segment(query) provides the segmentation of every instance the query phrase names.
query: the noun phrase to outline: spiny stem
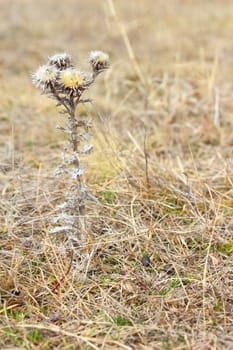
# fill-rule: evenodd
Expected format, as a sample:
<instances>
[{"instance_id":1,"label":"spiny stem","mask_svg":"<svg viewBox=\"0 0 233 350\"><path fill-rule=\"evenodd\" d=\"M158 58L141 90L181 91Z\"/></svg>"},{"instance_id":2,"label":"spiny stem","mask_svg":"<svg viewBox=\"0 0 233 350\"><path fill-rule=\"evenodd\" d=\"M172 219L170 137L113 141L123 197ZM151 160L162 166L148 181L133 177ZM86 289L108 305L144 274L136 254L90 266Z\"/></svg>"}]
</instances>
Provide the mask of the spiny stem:
<instances>
[{"instance_id":1,"label":"spiny stem","mask_svg":"<svg viewBox=\"0 0 233 350\"><path fill-rule=\"evenodd\" d=\"M69 114L71 113L69 112L71 112L69 108L62 97L60 97L53 85L52 83L48 84L50 85L51 92L53 97L55 97L60 104L64 107Z\"/></svg>"},{"instance_id":2,"label":"spiny stem","mask_svg":"<svg viewBox=\"0 0 233 350\"><path fill-rule=\"evenodd\" d=\"M77 126L77 122L75 116L75 107L73 97L70 102L70 114L68 122L68 126L71 132L71 141L73 149L73 152L76 153L78 152L78 143ZM78 166L80 165L78 164L77 164Z\"/></svg>"},{"instance_id":3,"label":"spiny stem","mask_svg":"<svg viewBox=\"0 0 233 350\"><path fill-rule=\"evenodd\" d=\"M75 102L73 97L71 97L69 102L70 106L70 111L68 123L68 127L70 130L71 137L71 141L73 152L73 164L75 169L79 170L80 166L80 161L78 155L78 147L79 143L77 129L78 127L82 127L80 126L75 116L76 106L79 102L80 97L77 98L76 102ZM82 192L83 185L82 177L81 175L77 175L76 177L79 190L79 197L80 195L78 206L79 215L80 215L78 219L82 237L82 241L83 243L85 238L84 233L86 230L85 208L85 199ZM85 124L81 126L85 126Z\"/></svg>"}]
</instances>

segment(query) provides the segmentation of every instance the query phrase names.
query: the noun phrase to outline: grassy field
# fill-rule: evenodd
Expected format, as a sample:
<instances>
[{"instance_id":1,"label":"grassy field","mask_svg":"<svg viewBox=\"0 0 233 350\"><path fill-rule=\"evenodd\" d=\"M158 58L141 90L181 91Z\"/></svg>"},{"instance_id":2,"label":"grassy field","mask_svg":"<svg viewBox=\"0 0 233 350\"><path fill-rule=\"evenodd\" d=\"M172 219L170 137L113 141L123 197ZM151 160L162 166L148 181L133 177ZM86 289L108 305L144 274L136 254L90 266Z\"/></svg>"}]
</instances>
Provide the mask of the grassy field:
<instances>
[{"instance_id":1,"label":"grassy field","mask_svg":"<svg viewBox=\"0 0 233 350\"><path fill-rule=\"evenodd\" d=\"M91 0L70 0L61 2L53 0L1 0L0 5L0 80L1 84L0 107L0 349L129 350L196 350L233 349L233 79L233 3L229 0L166 0L109 1ZM89 228L86 249L90 256L87 274L79 268L79 262L69 250L64 249L65 236L48 234L56 204L63 198L67 183L60 177L55 177L54 172L61 160L61 153L66 141L64 135L55 127L65 122L53 101L44 96L32 85L30 74L52 54L65 51L73 55L78 64L85 69L87 55L92 49L108 51L111 59L111 69L97 79L96 84L84 95L94 100L93 104L80 109L80 114L92 116L94 152L85 159L88 167L86 178L89 187L100 203L86 203Z\"/></svg>"}]
</instances>

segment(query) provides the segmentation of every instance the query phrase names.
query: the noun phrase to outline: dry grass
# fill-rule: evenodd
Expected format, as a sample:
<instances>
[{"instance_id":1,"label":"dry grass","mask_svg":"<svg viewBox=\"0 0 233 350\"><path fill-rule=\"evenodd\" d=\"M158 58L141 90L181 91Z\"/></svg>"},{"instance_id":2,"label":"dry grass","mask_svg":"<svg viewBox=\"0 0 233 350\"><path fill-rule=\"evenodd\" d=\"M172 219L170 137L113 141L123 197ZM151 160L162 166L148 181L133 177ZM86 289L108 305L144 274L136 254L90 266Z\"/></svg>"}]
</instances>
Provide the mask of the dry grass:
<instances>
[{"instance_id":1,"label":"dry grass","mask_svg":"<svg viewBox=\"0 0 233 350\"><path fill-rule=\"evenodd\" d=\"M1 93L0 98L1 161L0 186L1 191L0 206L1 219L0 234L0 349L88 349L182 350L233 349L233 278L232 274L233 230L233 166L232 156L233 134L232 44L233 26L232 22L233 6L231 1L219 1L157 0L115 1L116 14L110 1L93 0L60 2L53 0L1 1L0 22L1 49L0 68ZM89 159L88 182L92 190L101 201L100 205L90 205L88 212L91 225L86 249L91 255L87 274L79 270L77 261L73 260L70 268L72 254L62 248L65 237L48 235L49 221L57 201L63 196L64 184L54 173L64 142L63 135L53 126L62 122L55 107L32 86L29 75L50 54L64 49L81 61L91 49L102 49L111 53L112 69L98 81L89 96L95 100L94 106L84 109L83 113L92 115L95 123L95 152Z\"/></svg>"}]
</instances>

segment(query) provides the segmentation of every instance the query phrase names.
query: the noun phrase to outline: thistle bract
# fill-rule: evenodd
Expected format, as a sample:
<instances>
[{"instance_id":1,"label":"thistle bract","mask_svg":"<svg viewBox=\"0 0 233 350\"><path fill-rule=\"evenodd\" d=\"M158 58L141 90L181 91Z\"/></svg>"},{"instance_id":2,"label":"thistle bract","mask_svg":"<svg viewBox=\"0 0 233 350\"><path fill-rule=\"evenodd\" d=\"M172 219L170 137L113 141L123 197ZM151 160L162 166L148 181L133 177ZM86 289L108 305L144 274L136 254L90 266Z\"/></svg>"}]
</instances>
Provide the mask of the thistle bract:
<instances>
[{"instance_id":1,"label":"thistle bract","mask_svg":"<svg viewBox=\"0 0 233 350\"><path fill-rule=\"evenodd\" d=\"M72 59L70 55L66 53L58 53L54 55L49 57L49 59L48 63L51 65L55 65L58 69L62 70L63 69L69 68L69 67L73 66L72 61Z\"/></svg>"},{"instance_id":2,"label":"thistle bract","mask_svg":"<svg viewBox=\"0 0 233 350\"><path fill-rule=\"evenodd\" d=\"M40 66L36 72L32 74L32 80L35 85L40 88L44 90L46 88L48 88L49 84L55 84L58 78L59 71L55 66L43 65L44 66Z\"/></svg>"},{"instance_id":3,"label":"thistle bract","mask_svg":"<svg viewBox=\"0 0 233 350\"><path fill-rule=\"evenodd\" d=\"M88 58L89 63L90 63L95 71L98 71L109 68L109 55L106 53L102 51L91 51Z\"/></svg>"}]
</instances>

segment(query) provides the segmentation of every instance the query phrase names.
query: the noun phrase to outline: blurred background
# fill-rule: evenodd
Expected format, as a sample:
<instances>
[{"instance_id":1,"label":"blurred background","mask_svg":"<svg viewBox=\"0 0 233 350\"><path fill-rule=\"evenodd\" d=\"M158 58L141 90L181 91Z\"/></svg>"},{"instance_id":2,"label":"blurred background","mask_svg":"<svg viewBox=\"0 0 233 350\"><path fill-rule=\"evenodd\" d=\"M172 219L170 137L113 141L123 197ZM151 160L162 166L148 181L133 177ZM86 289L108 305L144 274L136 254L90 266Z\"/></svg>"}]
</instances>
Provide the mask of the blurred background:
<instances>
[{"instance_id":1,"label":"blurred background","mask_svg":"<svg viewBox=\"0 0 233 350\"><path fill-rule=\"evenodd\" d=\"M87 52L95 48L100 48L108 50L112 58L113 65L127 63L128 55L119 28L119 23L113 15L112 4L114 4L118 19L124 27L138 60L144 65L144 71L149 68L157 72L161 64L165 67L177 61L189 63L197 61L204 62L213 60L217 53L221 56L225 55L225 66L230 63L232 48L230 44L232 33L232 2L227 0L223 2L219 0L208 1L176 0L170 0L165 2L161 0L139 0L133 2L118 0L113 3L107 0L103 1L96 0L59 2L52 0L42 0L35 2L31 0L14 0L6 1L2 0L0 5L1 9L1 71L2 75L7 71L12 74L26 72L46 58L49 54L59 51L68 51L78 59L83 59Z\"/></svg>"}]
</instances>

